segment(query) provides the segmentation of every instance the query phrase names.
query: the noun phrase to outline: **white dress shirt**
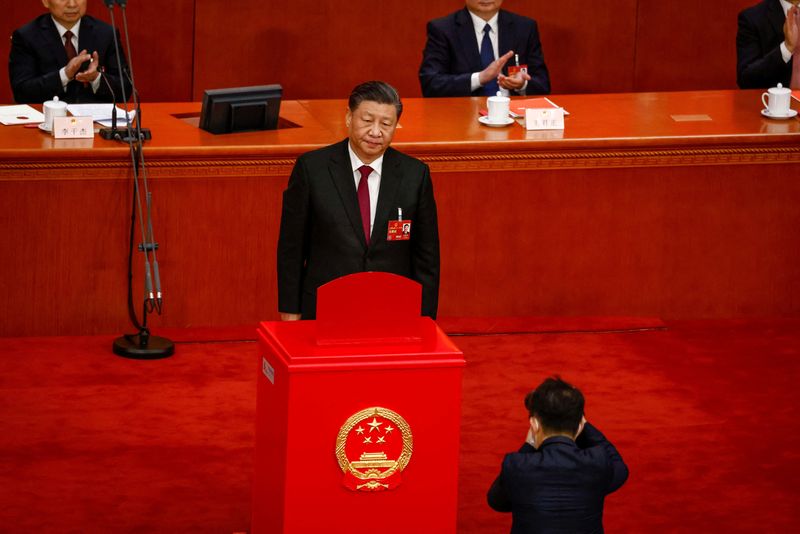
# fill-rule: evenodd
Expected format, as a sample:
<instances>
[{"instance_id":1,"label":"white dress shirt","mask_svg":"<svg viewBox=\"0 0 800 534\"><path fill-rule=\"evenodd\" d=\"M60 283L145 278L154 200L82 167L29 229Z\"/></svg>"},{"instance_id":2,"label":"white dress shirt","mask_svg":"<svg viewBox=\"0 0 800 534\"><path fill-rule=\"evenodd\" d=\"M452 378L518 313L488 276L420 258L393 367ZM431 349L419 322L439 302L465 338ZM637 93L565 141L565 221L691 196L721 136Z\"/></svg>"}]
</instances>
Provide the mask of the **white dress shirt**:
<instances>
[{"instance_id":1,"label":"white dress shirt","mask_svg":"<svg viewBox=\"0 0 800 534\"><path fill-rule=\"evenodd\" d=\"M370 197L370 237L373 229L381 179L383 155L381 156L368 165L373 169L368 177L367 181ZM357 191L361 177L361 173L358 169L363 165L367 165L360 160L353 150L348 141L348 150L352 167L355 186Z\"/></svg>"},{"instance_id":2,"label":"white dress shirt","mask_svg":"<svg viewBox=\"0 0 800 534\"><path fill-rule=\"evenodd\" d=\"M498 28L498 20L499 12L495 14L492 18L487 21L468 10L473 23L479 50L483 41L485 24L489 24L490 28L489 36L492 45L493 57L495 60L499 57ZM475 91L482 86L479 81L479 72L471 74L471 92ZM500 91L503 96L509 96L510 92L506 89L500 87ZM521 94L527 86L527 80L519 91Z\"/></svg>"},{"instance_id":3,"label":"white dress shirt","mask_svg":"<svg viewBox=\"0 0 800 534\"><path fill-rule=\"evenodd\" d=\"M488 23L491 29L489 36L492 44L493 58L498 59L498 17L499 13L495 14L489 21L485 20L468 10L470 16L473 22L475 32L478 45L479 54L483 40L485 26ZM472 74L471 79L471 91L473 92L482 86L479 81L479 73L477 72Z\"/></svg>"},{"instance_id":4,"label":"white dress shirt","mask_svg":"<svg viewBox=\"0 0 800 534\"><path fill-rule=\"evenodd\" d=\"M80 53L80 49L78 48L79 40L79 36L81 21L80 20L69 30L73 33L72 40L73 47L75 48L76 52ZM63 43L66 47L66 41L65 34L68 30L53 18L53 21ZM63 87L66 89L66 87L71 80L67 78L65 67L62 67L59 72L60 79ZM98 77L93 81L91 83L92 90L96 93L100 85L102 73L98 73ZM91 54L93 51L89 51Z\"/></svg>"}]
</instances>

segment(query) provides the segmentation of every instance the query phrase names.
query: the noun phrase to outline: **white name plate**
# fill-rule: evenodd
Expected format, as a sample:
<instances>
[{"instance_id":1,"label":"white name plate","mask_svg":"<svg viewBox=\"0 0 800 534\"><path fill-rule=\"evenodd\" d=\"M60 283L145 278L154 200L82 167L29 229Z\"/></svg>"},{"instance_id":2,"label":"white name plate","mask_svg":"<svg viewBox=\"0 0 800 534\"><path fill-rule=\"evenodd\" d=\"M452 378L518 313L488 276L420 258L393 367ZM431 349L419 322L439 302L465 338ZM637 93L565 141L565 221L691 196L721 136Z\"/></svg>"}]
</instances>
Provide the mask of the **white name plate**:
<instances>
[{"instance_id":1,"label":"white name plate","mask_svg":"<svg viewBox=\"0 0 800 534\"><path fill-rule=\"evenodd\" d=\"M94 138L93 119L90 115L85 117L54 117L53 122L53 134L56 139L81 139Z\"/></svg>"},{"instance_id":2,"label":"white name plate","mask_svg":"<svg viewBox=\"0 0 800 534\"><path fill-rule=\"evenodd\" d=\"M525 108L525 124L526 130L564 130L564 112L563 108Z\"/></svg>"}]
</instances>

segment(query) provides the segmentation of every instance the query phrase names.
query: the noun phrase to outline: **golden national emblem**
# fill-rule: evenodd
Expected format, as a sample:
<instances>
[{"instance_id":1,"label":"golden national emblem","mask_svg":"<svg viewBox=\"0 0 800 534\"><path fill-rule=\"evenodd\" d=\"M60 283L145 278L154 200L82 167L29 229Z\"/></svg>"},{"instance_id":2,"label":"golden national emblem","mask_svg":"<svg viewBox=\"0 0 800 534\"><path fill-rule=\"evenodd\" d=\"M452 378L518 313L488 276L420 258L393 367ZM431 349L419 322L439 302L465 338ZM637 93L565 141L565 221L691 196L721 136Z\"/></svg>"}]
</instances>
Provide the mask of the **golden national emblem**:
<instances>
[{"instance_id":1,"label":"golden national emblem","mask_svg":"<svg viewBox=\"0 0 800 534\"><path fill-rule=\"evenodd\" d=\"M341 427L336 440L336 456L340 467L344 473L343 484L350 489L356 491L376 491L395 489L401 482L401 473L407 466L412 454L413 440L410 427L398 413L382 407L371 407L352 415Z\"/></svg>"}]
</instances>

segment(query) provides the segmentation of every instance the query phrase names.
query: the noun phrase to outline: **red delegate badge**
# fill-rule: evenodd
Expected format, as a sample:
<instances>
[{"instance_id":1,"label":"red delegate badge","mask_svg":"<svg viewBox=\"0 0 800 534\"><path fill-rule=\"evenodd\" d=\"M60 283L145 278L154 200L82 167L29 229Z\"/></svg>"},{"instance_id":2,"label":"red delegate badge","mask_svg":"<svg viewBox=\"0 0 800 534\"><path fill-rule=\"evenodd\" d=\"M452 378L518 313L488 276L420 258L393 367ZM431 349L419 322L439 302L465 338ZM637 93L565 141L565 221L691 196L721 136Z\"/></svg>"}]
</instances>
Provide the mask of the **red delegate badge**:
<instances>
[{"instance_id":1,"label":"red delegate badge","mask_svg":"<svg viewBox=\"0 0 800 534\"><path fill-rule=\"evenodd\" d=\"M411 229L411 220L390 220L388 226L387 241L402 241L410 239Z\"/></svg>"}]
</instances>

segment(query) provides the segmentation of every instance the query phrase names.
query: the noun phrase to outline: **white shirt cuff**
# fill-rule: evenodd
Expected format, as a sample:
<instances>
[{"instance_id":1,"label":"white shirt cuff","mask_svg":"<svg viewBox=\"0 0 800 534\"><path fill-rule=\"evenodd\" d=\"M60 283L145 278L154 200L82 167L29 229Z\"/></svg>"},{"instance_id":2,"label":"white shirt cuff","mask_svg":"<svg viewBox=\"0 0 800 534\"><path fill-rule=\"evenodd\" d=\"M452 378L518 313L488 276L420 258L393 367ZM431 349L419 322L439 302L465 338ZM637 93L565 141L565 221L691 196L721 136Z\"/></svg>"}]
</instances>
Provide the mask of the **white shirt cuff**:
<instances>
[{"instance_id":1,"label":"white shirt cuff","mask_svg":"<svg viewBox=\"0 0 800 534\"><path fill-rule=\"evenodd\" d=\"M785 41L780 44L780 49L784 62L787 63L791 60L792 56L792 54L788 49L786 46Z\"/></svg>"},{"instance_id":2,"label":"white shirt cuff","mask_svg":"<svg viewBox=\"0 0 800 534\"><path fill-rule=\"evenodd\" d=\"M93 93L96 93L100 86L101 79L102 73L98 73L98 75L95 79L95 80L91 82L91 85Z\"/></svg>"},{"instance_id":3,"label":"white shirt cuff","mask_svg":"<svg viewBox=\"0 0 800 534\"><path fill-rule=\"evenodd\" d=\"M62 67L59 72L60 79L63 87L66 88L70 80L68 79L66 74L65 67Z\"/></svg>"},{"instance_id":4,"label":"white shirt cuff","mask_svg":"<svg viewBox=\"0 0 800 534\"><path fill-rule=\"evenodd\" d=\"M477 89L481 87L481 85L479 81L479 74L481 73L475 72L477 73L472 73L471 78L471 92L473 92L477 90Z\"/></svg>"}]
</instances>

